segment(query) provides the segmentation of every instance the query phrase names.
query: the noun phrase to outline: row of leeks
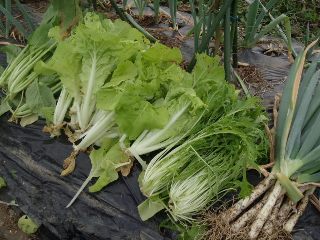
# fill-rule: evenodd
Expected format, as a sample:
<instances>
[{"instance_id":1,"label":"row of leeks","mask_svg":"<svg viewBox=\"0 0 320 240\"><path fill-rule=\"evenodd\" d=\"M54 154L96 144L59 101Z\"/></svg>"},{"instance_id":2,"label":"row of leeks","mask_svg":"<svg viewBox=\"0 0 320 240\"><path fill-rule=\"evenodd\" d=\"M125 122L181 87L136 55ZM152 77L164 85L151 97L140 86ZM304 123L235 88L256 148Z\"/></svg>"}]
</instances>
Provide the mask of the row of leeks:
<instances>
[{"instance_id":1,"label":"row of leeks","mask_svg":"<svg viewBox=\"0 0 320 240\"><path fill-rule=\"evenodd\" d=\"M320 87L319 80L320 74L320 70L317 70L317 61L313 62L303 74L303 70L307 53L317 42L313 42L305 50L299 54L291 68L281 101L275 130L275 163L268 177L255 187L250 196L239 201L229 209L216 216L211 216L211 219L223 222L231 228L225 228L223 234L216 234L220 231L211 225L211 229L208 233L207 239L222 239L230 237L234 239L270 239L274 234L284 236L291 233L295 225L305 209L310 197L314 191L320 180L319 175L320 164L319 157L320 149L319 144L320 136L318 131L319 119L320 114L319 109L320 103L319 99Z\"/></svg>"}]
</instances>

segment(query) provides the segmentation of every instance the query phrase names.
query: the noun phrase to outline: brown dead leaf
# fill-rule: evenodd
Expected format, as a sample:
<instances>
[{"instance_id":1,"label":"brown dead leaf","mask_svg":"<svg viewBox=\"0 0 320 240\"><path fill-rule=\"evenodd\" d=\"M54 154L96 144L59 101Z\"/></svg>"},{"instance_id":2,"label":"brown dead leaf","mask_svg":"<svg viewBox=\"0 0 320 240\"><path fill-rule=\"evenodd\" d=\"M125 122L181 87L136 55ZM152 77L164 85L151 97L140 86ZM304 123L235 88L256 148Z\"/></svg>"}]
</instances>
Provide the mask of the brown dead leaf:
<instances>
[{"instance_id":1,"label":"brown dead leaf","mask_svg":"<svg viewBox=\"0 0 320 240\"><path fill-rule=\"evenodd\" d=\"M69 157L64 160L63 169L65 169L61 172L61 176L66 176L70 174L74 171L75 167L75 161L78 154L78 151L73 151Z\"/></svg>"}]
</instances>

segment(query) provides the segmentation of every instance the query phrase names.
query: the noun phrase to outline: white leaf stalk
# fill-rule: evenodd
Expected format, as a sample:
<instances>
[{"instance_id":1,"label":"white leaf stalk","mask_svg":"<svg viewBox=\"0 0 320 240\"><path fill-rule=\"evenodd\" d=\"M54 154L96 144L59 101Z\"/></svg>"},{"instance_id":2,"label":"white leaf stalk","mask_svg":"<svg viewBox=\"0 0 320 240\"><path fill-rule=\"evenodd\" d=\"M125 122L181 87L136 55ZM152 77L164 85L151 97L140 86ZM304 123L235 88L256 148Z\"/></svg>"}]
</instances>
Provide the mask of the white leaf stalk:
<instances>
[{"instance_id":1,"label":"white leaf stalk","mask_svg":"<svg viewBox=\"0 0 320 240\"><path fill-rule=\"evenodd\" d=\"M144 161L141 157L141 155L147 154L155 151L163 149L167 147L176 142L182 137L180 136L172 136L166 137L166 135L174 125L186 111L189 105L187 105L174 114L166 125L163 129L159 129L148 131L147 130L142 133L126 151L137 159L140 163L144 169L146 169L146 165ZM124 138L121 138L120 142L124 142Z\"/></svg>"},{"instance_id":2,"label":"white leaf stalk","mask_svg":"<svg viewBox=\"0 0 320 240\"><path fill-rule=\"evenodd\" d=\"M87 86L86 91L83 98L81 99L81 103L79 103L78 108L78 117L79 125L82 131L85 131L88 127L90 121L95 108L95 102L94 89L96 81L97 61L98 61L97 57L97 53L94 51L90 54L91 58L91 68L88 81L87 82Z\"/></svg>"},{"instance_id":3,"label":"white leaf stalk","mask_svg":"<svg viewBox=\"0 0 320 240\"><path fill-rule=\"evenodd\" d=\"M18 63L16 61L16 65L12 63L9 67L14 65L14 68L10 72L8 76L6 72L0 81L5 81L5 76L7 76L7 86L8 91L7 94L11 99L18 93L25 89L36 77L37 75L36 73L32 73L28 76L30 72L34 67L34 65L56 46L56 42L50 46L45 45L31 53L27 53L29 55L25 56L26 52L22 51L20 54L25 57ZM17 59L21 59L18 56Z\"/></svg>"},{"instance_id":4,"label":"white leaf stalk","mask_svg":"<svg viewBox=\"0 0 320 240\"><path fill-rule=\"evenodd\" d=\"M94 124L84 133L81 136L82 139L80 143L76 145L74 145L74 149L77 153L77 151L85 150L90 146L101 139L102 138L108 135L108 132L114 127L115 123L114 116L114 112L109 112L100 110L99 114L96 115L96 119ZM114 134L109 135L114 137Z\"/></svg>"},{"instance_id":5,"label":"white leaf stalk","mask_svg":"<svg viewBox=\"0 0 320 240\"><path fill-rule=\"evenodd\" d=\"M208 176L205 171L201 171L185 180L181 180L176 182L171 185L169 195L169 211L172 216L175 220L192 221L195 214L203 210L207 205L211 195L211 189L207 187L211 186Z\"/></svg>"},{"instance_id":6,"label":"white leaf stalk","mask_svg":"<svg viewBox=\"0 0 320 240\"><path fill-rule=\"evenodd\" d=\"M71 104L73 99L72 97L64 87L63 88L61 92L54 112L53 123L55 126L59 126L62 125L66 115L67 111L69 108Z\"/></svg>"}]
</instances>

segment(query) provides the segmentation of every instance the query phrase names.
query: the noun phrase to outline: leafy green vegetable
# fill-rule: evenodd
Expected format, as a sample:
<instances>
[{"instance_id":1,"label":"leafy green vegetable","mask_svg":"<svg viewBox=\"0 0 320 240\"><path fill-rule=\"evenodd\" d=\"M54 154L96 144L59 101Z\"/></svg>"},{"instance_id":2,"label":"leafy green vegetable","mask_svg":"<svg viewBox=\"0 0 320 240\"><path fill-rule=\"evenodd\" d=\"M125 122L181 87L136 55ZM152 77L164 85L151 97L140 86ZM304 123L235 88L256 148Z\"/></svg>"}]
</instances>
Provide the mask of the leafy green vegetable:
<instances>
[{"instance_id":1,"label":"leafy green vegetable","mask_svg":"<svg viewBox=\"0 0 320 240\"><path fill-rule=\"evenodd\" d=\"M108 140L104 141L99 149L91 152L90 156L92 167L88 177L78 191L74 197L70 202L67 207L71 206L76 199L86 186L93 178L98 178L97 180L89 189L90 192L95 192L99 191L104 187L110 183L118 179L118 170L123 166L127 165L131 163L131 161L128 156L122 150L120 146L116 141L108 139Z\"/></svg>"},{"instance_id":2,"label":"leafy green vegetable","mask_svg":"<svg viewBox=\"0 0 320 240\"><path fill-rule=\"evenodd\" d=\"M238 100L237 91L230 85L224 81L223 72L217 63L217 59L212 59L203 55L198 55L199 59L192 74L193 86L197 94L193 96L201 96L207 108L194 108L197 118L187 118L191 123L183 122L183 135L161 152L153 158L139 179L141 189L144 194L158 202L151 204L143 203L139 214L145 219L158 211L157 205L165 205L167 210L175 220L192 221L194 216L209 206L224 192L228 189L241 186L242 193L248 194L251 187L246 178L246 171L247 166L256 167L256 160L266 153L267 140L264 133L261 129L266 119L263 115L262 109L256 99ZM201 102L197 99L188 103L197 106ZM175 91L189 93L185 89L181 90L175 88ZM210 71L210 66L215 66L214 71ZM177 132L172 135L177 137ZM242 176L242 181L237 180ZM183 138L183 142L178 142ZM174 144L178 147L173 148Z\"/></svg>"},{"instance_id":3,"label":"leafy green vegetable","mask_svg":"<svg viewBox=\"0 0 320 240\"><path fill-rule=\"evenodd\" d=\"M8 46L2 49L7 55L8 66L3 72L0 77L0 84L7 96L1 101L1 115L7 111L11 111L13 120L21 119L21 125L25 125L36 120L38 116L45 117L49 121L53 121L53 95L61 90L61 85L57 82L56 75L51 76L53 81L47 82L40 82L42 72L40 72L38 66L49 59L57 44L57 40L60 41L68 35L69 28L77 23L81 16L81 11L79 7L79 1L67 1L55 0L49 7L41 23L29 37L27 46L21 50L14 46ZM60 24L60 28L54 27ZM55 36L55 39L48 36ZM35 86L39 82L39 87ZM35 94L35 98L31 95Z\"/></svg>"},{"instance_id":4,"label":"leafy green vegetable","mask_svg":"<svg viewBox=\"0 0 320 240\"><path fill-rule=\"evenodd\" d=\"M32 219L25 215L18 220L18 226L24 233L29 234L35 234L39 227Z\"/></svg>"},{"instance_id":5,"label":"leafy green vegetable","mask_svg":"<svg viewBox=\"0 0 320 240\"><path fill-rule=\"evenodd\" d=\"M5 180L1 177L0 178L0 189L6 187L7 185Z\"/></svg>"}]
</instances>

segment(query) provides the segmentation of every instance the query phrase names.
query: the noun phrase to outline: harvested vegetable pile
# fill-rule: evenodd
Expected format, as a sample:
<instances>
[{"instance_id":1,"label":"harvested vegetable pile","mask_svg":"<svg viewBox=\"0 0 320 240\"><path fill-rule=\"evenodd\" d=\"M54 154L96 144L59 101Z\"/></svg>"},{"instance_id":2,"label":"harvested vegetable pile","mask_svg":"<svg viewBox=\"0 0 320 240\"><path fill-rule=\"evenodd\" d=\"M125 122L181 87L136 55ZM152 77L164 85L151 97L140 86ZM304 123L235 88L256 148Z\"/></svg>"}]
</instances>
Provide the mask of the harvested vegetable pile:
<instances>
[{"instance_id":1,"label":"harvested vegetable pile","mask_svg":"<svg viewBox=\"0 0 320 240\"><path fill-rule=\"evenodd\" d=\"M266 122L266 118L258 100L254 98L241 100L236 89L225 81L223 67L220 66L218 58L211 58L204 54L198 55L196 65L191 73L185 71L178 65L183 61L179 49L172 49L158 43L152 44L139 32L124 22L117 20L113 22L89 11L71 31L70 36L61 36L62 29L58 26L47 30L50 37L46 42L51 44L52 54L38 50L39 54L27 46L8 66L1 78L10 79L15 76L14 65L18 60L21 64L32 60L32 64L23 70L21 87L17 88L20 95L12 95L10 91L6 91L5 103L15 97L20 97L27 105L28 115L18 114L13 110L13 117L21 120L27 116L44 117L48 123L44 130L54 138L64 133L73 144L73 151L65 161L62 176L72 173L76 165L76 157L80 151L89 151L92 167L89 175L68 206L72 204L94 177L96 182L88 188L90 192L100 191L108 184L118 179L118 173L127 176L136 158L143 169L140 178L141 191L149 198L138 207L141 217L144 221L165 208L173 219L184 224L193 222L197 215L208 208L227 192L240 188L242 197L249 194L251 187L246 178L246 168L257 168L257 161L265 155L268 144L263 130ZM39 101L49 97L51 102L40 104ZM49 85L41 84L42 79L50 80ZM32 105L28 99L33 97L36 102ZM145 160L152 158L150 164ZM19 109L21 104L14 104ZM24 54L30 49L30 53Z\"/></svg>"},{"instance_id":2,"label":"harvested vegetable pile","mask_svg":"<svg viewBox=\"0 0 320 240\"><path fill-rule=\"evenodd\" d=\"M317 70L318 63L316 61L311 64L306 72L302 76L306 55L316 42L314 42L305 49L297 58L290 71L289 78L287 83L281 100L275 135L275 162L271 172L268 177L255 188L250 196L241 200L225 212L208 217L208 222L212 225L206 239L286 239L287 235L290 234L298 220L304 211L311 196L319 182L319 142L319 132L315 130L319 128L319 82L320 70ZM223 222L225 226L220 225L220 230L218 222Z\"/></svg>"}]
</instances>

